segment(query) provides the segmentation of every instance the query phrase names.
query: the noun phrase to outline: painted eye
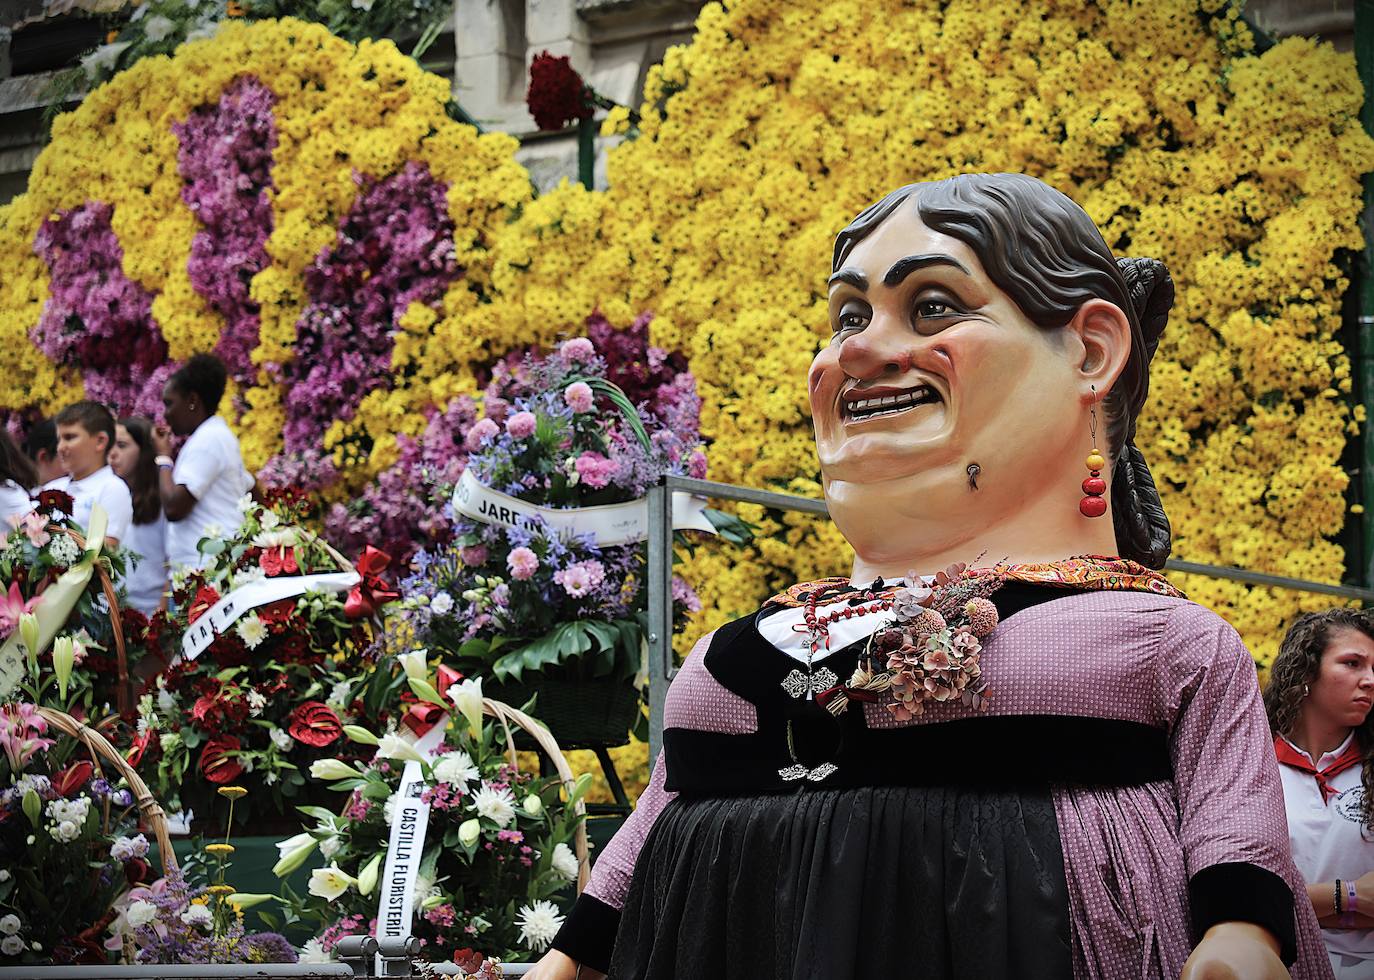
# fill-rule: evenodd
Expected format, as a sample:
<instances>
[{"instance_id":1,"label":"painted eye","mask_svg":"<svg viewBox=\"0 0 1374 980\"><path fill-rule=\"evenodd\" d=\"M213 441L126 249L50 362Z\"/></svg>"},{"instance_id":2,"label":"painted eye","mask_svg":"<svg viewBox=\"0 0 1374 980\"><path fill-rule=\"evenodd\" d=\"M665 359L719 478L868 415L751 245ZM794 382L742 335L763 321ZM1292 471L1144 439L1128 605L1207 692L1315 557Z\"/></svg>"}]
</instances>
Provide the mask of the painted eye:
<instances>
[{"instance_id":1,"label":"painted eye","mask_svg":"<svg viewBox=\"0 0 1374 980\"><path fill-rule=\"evenodd\" d=\"M948 304L935 300L925 300L918 303L916 308L917 315L921 317L934 317L943 316L948 314L953 311Z\"/></svg>"}]
</instances>

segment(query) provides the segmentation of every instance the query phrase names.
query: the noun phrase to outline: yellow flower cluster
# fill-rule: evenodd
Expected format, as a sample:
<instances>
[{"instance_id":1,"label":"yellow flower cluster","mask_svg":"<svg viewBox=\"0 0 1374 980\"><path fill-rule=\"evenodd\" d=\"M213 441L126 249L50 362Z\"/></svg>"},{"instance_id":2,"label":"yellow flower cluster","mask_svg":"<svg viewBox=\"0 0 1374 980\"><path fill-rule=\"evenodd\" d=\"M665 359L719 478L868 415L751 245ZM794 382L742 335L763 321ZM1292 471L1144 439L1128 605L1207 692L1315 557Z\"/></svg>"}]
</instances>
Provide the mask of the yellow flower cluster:
<instances>
[{"instance_id":1,"label":"yellow flower cluster","mask_svg":"<svg viewBox=\"0 0 1374 980\"><path fill-rule=\"evenodd\" d=\"M651 309L654 342L687 351L701 391L713 480L819 495L804 387L806 365L827 332L823 285L834 235L863 207L897 185L970 171L1021 171L1043 178L1081 202L1119 254L1155 256L1167 263L1178 285L1178 302L1153 366L1152 396L1138 438L1161 486L1180 558L1329 582L1341 580L1343 555L1330 539L1344 524L1342 449L1359 416L1349 408L1350 364L1336 337L1346 277L1335 256L1359 246L1360 174L1374 168L1374 147L1356 119L1362 96L1352 58L1306 39L1289 39L1258 55L1234 4L1219 0L1097 0L840 0L824 3L743 0L703 8L692 44L672 49L648 77L638 138L612 151L606 194L565 186L539 200L496 244L494 319L517 339L573 330L591 304L618 320ZM831 527L807 517L774 515L751 555L702 548L691 570L703 601L702 630L744 612L781 583L846 570L849 552ZM1180 586L1238 626L1262 665L1273 656L1286 623L1300 609L1328 604L1320 597L1180 575Z\"/></svg>"}]
</instances>

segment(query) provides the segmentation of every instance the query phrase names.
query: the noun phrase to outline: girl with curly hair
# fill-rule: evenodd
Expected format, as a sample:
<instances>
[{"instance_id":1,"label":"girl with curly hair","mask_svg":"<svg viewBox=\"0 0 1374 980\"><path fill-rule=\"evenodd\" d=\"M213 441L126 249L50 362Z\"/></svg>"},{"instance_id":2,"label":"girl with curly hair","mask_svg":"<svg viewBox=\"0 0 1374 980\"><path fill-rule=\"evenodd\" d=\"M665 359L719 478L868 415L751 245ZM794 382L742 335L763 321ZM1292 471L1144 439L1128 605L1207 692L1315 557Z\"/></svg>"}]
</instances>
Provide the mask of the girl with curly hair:
<instances>
[{"instance_id":1,"label":"girl with curly hair","mask_svg":"<svg viewBox=\"0 0 1374 980\"><path fill-rule=\"evenodd\" d=\"M1319 920L1335 976L1355 980L1374 980L1374 713L1374 618L1364 611L1340 608L1301 616L1288 631L1271 671L1264 698L1281 772L1293 857L1307 884L1308 897Z\"/></svg>"}]
</instances>

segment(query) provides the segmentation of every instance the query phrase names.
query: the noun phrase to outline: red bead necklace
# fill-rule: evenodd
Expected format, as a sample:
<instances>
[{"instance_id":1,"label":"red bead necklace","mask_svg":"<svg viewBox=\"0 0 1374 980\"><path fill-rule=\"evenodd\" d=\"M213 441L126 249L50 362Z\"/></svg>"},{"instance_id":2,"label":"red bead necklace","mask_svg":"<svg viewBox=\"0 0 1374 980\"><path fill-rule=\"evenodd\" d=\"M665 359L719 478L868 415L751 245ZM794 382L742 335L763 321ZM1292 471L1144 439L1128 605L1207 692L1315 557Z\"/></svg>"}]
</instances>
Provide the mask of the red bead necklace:
<instances>
[{"instance_id":1,"label":"red bead necklace","mask_svg":"<svg viewBox=\"0 0 1374 980\"><path fill-rule=\"evenodd\" d=\"M893 600L891 596L868 590L827 599L827 605L843 600L858 601L860 605L847 605L822 615L817 612L821 590L817 589L808 596L803 611L804 622L793 626L794 631L807 633L807 655L805 676L798 670L793 670L782 682L783 689L795 699L804 695L807 701L814 700L816 694L838 683L836 675L826 667L816 672L813 661L823 642L826 650L830 648L829 626L837 621L892 608Z\"/></svg>"}]
</instances>

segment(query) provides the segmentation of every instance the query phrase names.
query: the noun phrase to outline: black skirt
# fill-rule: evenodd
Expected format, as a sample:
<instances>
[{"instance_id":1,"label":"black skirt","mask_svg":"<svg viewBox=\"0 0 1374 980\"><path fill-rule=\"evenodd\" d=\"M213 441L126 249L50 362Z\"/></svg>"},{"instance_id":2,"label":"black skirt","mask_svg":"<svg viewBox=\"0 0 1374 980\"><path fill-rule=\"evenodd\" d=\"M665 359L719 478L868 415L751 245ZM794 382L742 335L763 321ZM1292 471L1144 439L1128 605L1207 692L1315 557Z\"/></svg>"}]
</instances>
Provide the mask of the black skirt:
<instances>
[{"instance_id":1,"label":"black skirt","mask_svg":"<svg viewBox=\"0 0 1374 980\"><path fill-rule=\"evenodd\" d=\"M658 817L640 854L621 919L609 976L614 980L728 978L732 980L867 980L882 977L982 980L989 978L1071 978L1067 893L1055 812L1049 792L930 787L868 787L830 790L810 788L788 795L673 800ZM968 764L968 760L931 760L933 765Z\"/></svg>"}]
</instances>

